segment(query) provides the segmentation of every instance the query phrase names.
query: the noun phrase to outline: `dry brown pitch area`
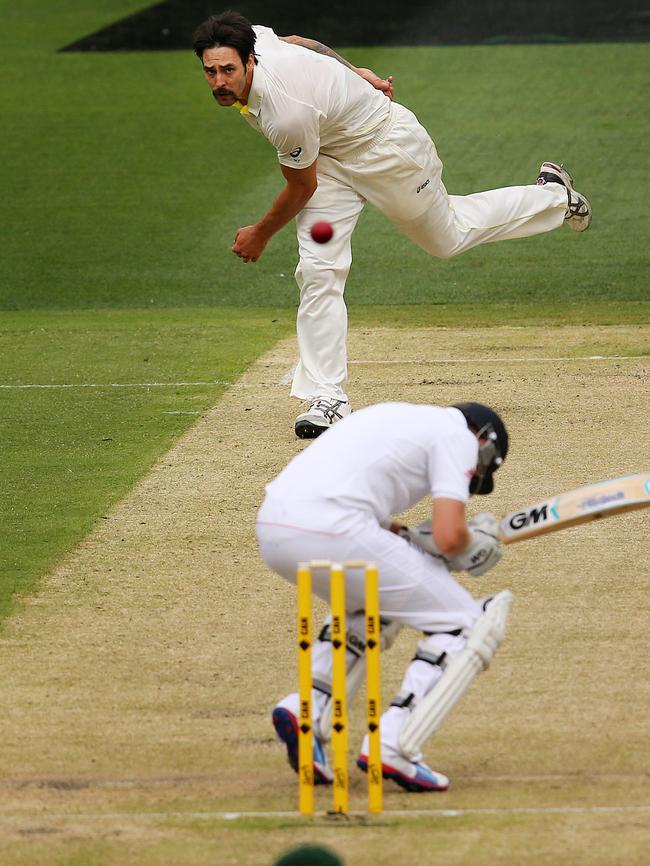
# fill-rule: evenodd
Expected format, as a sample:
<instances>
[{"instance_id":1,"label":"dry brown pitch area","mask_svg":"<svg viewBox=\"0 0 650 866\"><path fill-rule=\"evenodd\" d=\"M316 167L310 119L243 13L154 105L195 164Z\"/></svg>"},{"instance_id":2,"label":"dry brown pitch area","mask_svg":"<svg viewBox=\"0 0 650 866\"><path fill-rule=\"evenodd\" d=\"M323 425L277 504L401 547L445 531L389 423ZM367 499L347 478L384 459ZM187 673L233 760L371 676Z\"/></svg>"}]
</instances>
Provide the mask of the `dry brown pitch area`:
<instances>
[{"instance_id":1,"label":"dry brown pitch area","mask_svg":"<svg viewBox=\"0 0 650 866\"><path fill-rule=\"evenodd\" d=\"M496 570L469 585L477 596L508 586L516 594L509 632L500 654L425 751L430 763L452 777L452 788L443 795L408 795L387 783L383 818L340 822L326 818L330 792L318 791L319 818L304 822L295 817L296 783L270 725L271 706L295 684L293 590L263 567L256 554L253 526L264 485L303 446L291 435L295 407L283 382L294 359L294 342L286 341L257 363L61 565L2 631L0 647L4 704L0 719L0 862L16 866L204 864L267 866L288 845L307 840L328 844L340 852L349 866L438 863L448 866L602 866L647 864L650 845L649 635L649 511L638 512L510 547ZM356 329L350 333L353 402L358 406L387 399L440 403L476 398L500 408L511 430L512 448L489 506L499 514L583 483L649 468L650 330L626 327L444 329ZM418 638L405 633L384 660L384 694L388 701ZM365 778L352 770L352 808L365 808ZM362 729L361 707L353 720L352 750Z\"/></svg>"}]
</instances>

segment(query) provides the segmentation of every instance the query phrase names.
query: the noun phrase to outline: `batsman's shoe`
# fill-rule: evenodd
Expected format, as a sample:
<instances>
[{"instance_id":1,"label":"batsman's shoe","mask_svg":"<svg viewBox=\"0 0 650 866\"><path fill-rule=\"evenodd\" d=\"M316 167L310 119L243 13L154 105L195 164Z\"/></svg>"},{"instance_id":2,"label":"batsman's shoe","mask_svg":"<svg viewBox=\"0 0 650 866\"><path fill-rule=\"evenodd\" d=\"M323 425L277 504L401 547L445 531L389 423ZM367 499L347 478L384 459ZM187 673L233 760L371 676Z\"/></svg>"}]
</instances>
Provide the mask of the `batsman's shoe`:
<instances>
[{"instance_id":1,"label":"batsman's shoe","mask_svg":"<svg viewBox=\"0 0 650 866\"><path fill-rule=\"evenodd\" d=\"M309 410L296 418L295 427L296 436L303 439L312 439L317 437L335 423L350 415L351 409L349 402L327 397L316 397L311 403Z\"/></svg>"},{"instance_id":2,"label":"batsman's shoe","mask_svg":"<svg viewBox=\"0 0 650 866\"><path fill-rule=\"evenodd\" d=\"M449 779L444 775L433 770L422 762L413 762L399 755L392 755L384 761L382 758L382 775L384 779L390 779L409 792L446 791L449 786ZM365 773L368 769L368 756L362 752L357 759L357 766Z\"/></svg>"},{"instance_id":3,"label":"batsman's shoe","mask_svg":"<svg viewBox=\"0 0 650 866\"><path fill-rule=\"evenodd\" d=\"M574 231L583 232L590 226L592 219L592 209L586 197L576 191L573 186L573 178L562 164L557 164L550 162L543 162L540 168L537 180L537 185L543 185L547 183L557 183L563 185L567 190L568 204L564 219Z\"/></svg>"},{"instance_id":4,"label":"batsman's shoe","mask_svg":"<svg viewBox=\"0 0 650 866\"><path fill-rule=\"evenodd\" d=\"M289 710L283 707L275 707L272 716L273 725L280 740L286 745L288 761L294 771L298 772L299 749L298 740L298 721L295 715ZM332 784L333 774L327 762L327 758L321 742L314 734L313 741L313 751L314 759L313 763L314 779L314 784Z\"/></svg>"}]
</instances>

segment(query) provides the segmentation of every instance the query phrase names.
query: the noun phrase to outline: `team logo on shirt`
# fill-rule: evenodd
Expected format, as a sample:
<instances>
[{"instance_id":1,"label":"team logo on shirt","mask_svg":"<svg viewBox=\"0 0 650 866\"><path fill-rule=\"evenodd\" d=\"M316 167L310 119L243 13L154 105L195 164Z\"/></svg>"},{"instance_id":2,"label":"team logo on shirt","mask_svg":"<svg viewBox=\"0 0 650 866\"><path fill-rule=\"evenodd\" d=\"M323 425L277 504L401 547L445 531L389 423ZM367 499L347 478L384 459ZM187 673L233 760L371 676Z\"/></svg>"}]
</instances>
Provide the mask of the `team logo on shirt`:
<instances>
[{"instance_id":1,"label":"team logo on shirt","mask_svg":"<svg viewBox=\"0 0 650 866\"><path fill-rule=\"evenodd\" d=\"M301 147L297 147L290 151L290 155L294 160L298 160L302 152L302 148Z\"/></svg>"}]
</instances>

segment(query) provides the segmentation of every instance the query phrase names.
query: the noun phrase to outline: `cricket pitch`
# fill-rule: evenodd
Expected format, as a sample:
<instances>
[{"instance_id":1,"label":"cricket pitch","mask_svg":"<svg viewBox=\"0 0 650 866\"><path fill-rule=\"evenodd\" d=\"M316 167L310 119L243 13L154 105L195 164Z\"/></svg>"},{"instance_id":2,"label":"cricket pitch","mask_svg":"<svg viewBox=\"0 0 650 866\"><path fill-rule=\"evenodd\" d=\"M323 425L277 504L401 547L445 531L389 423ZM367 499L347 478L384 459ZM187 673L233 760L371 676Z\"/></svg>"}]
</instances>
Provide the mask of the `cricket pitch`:
<instances>
[{"instance_id":1,"label":"cricket pitch","mask_svg":"<svg viewBox=\"0 0 650 866\"><path fill-rule=\"evenodd\" d=\"M647 734L650 681L640 673L650 652L648 620L648 512L638 512L511 546L494 572L466 584L477 597L508 587L516 598L503 648L425 750L425 760L452 778L449 793L413 795L386 782L384 816L340 822L327 817L332 792L318 789L314 820L297 818L297 784L269 722L275 699L298 686L294 650L295 590L264 568L255 551L254 522L265 484L304 446L292 433L297 404L288 397L287 375L295 359L295 341L287 340L259 360L43 583L43 588L7 623L0 638L5 706L0 721L0 861L17 866L72 863L267 866L288 846L303 841L330 845L351 866L444 861L446 866L645 865L650 847L650 743ZM385 399L447 404L468 398L491 404L506 418L512 448L490 501L471 504L501 514L555 492L649 467L650 329L632 326L567 328L355 329L350 332L351 398L355 407ZM406 631L382 659L384 704L388 703L419 638ZM361 814L366 804L366 778L352 767L364 725L361 701L351 709L351 808ZM408 516L424 517L426 504Z\"/></svg>"}]
</instances>

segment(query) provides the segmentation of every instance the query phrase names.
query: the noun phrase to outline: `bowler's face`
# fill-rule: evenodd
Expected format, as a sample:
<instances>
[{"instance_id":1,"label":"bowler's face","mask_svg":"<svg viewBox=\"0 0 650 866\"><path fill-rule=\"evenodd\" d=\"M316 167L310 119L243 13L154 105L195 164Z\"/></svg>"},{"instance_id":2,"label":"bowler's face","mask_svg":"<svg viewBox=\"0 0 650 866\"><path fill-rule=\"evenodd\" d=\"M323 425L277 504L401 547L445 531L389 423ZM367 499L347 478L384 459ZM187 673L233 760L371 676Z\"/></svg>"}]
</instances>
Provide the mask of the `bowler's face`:
<instances>
[{"instance_id":1,"label":"bowler's face","mask_svg":"<svg viewBox=\"0 0 650 866\"><path fill-rule=\"evenodd\" d=\"M238 99L247 97L250 89L249 72L252 81L252 75L253 57L249 58L249 63L245 66L236 50L228 46L205 49L202 59L204 76L211 88L215 100L222 106L232 106Z\"/></svg>"}]
</instances>

